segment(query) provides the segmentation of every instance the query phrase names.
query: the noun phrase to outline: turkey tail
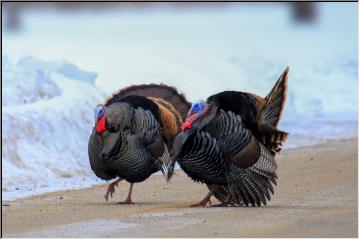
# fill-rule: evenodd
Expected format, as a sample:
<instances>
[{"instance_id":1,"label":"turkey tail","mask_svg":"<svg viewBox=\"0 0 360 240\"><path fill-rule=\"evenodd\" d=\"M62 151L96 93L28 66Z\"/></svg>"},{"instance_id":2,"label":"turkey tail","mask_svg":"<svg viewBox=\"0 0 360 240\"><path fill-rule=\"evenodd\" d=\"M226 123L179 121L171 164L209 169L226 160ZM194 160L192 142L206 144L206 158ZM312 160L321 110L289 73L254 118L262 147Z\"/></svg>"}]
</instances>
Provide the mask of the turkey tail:
<instances>
[{"instance_id":1,"label":"turkey tail","mask_svg":"<svg viewBox=\"0 0 360 240\"><path fill-rule=\"evenodd\" d=\"M277 127L284 109L286 99L287 95L287 87L289 67L287 67L278 80L270 92L265 98L265 104L262 112L264 117L265 123L267 123L275 127Z\"/></svg>"},{"instance_id":2,"label":"turkey tail","mask_svg":"<svg viewBox=\"0 0 360 240\"><path fill-rule=\"evenodd\" d=\"M112 103L116 102L125 97L131 95L136 95L140 96L156 98L164 100L162 105L166 105L166 102L171 104L174 109L178 112L184 121L191 106L191 105L186 99L184 95L178 92L175 87L168 86L164 84L144 84L142 85L135 85L122 89L115 93L106 101L105 105L108 105Z\"/></svg>"},{"instance_id":3,"label":"turkey tail","mask_svg":"<svg viewBox=\"0 0 360 240\"><path fill-rule=\"evenodd\" d=\"M287 95L287 87L289 67L287 67L278 80L268 95L264 99L265 103L262 111L262 123L260 127L260 131L268 133L264 137L264 143L273 153L280 152L282 147L282 143L287 139L288 133L278 130L277 127L284 109L286 99Z\"/></svg>"},{"instance_id":4,"label":"turkey tail","mask_svg":"<svg viewBox=\"0 0 360 240\"><path fill-rule=\"evenodd\" d=\"M274 192L274 188L273 185L276 185L276 181L277 177L276 172L277 166L273 156L266 147L260 144L260 156L256 163L247 168L241 168L231 163L230 171L226 174L227 181L227 185L207 185L209 189L219 201L223 203L226 202L232 205L243 206L257 206L266 205L271 198L271 196Z\"/></svg>"}]
</instances>

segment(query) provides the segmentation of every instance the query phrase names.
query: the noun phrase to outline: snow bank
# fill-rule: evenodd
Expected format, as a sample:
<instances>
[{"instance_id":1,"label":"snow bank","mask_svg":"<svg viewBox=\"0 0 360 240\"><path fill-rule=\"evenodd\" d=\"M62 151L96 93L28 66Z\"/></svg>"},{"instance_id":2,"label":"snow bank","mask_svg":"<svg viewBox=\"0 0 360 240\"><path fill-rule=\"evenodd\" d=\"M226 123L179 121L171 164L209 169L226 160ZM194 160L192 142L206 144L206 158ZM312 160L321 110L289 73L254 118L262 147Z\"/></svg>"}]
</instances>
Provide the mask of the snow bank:
<instances>
[{"instance_id":1,"label":"snow bank","mask_svg":"<svg viewBox=\"0 0 360 240\"><path fill-rule=\"evenodd\" d=\"M12 63L7 57L3 57L4 63L3 67L4 101L2 120L3 174L3 189L5 198L14 197L43 191L48 191L54 187L58 189L84 186L89 183L96 182L96 177L92 173L89 165L87 153L87 142L94 123L93 114L93 107L104 100L105 94L91 84L96 79L96 73L85 72L72 64L65 61L44 62L32 57L21 58L17 64Z\"/></svg>"},{"instance_id":2,"label":"snow bank","mask_svg":"<svg viewBox=\"0 0 360 240\"><path fill-rule=\"evenodd\" d=\"M3 106L13 106L15 105L31 103L41 99L48 99L61 95L61 90L50 77L50 74L54 73L58 73L63 76L73 79L79 80L94 85L97 74L93 72L89 72L81 70L76 66L64 60L60 61L45 62L30 56L22 58L15 65L7 56L3 56L3 91L4 97L3 102Z\"/></svg>"}]
</instances>

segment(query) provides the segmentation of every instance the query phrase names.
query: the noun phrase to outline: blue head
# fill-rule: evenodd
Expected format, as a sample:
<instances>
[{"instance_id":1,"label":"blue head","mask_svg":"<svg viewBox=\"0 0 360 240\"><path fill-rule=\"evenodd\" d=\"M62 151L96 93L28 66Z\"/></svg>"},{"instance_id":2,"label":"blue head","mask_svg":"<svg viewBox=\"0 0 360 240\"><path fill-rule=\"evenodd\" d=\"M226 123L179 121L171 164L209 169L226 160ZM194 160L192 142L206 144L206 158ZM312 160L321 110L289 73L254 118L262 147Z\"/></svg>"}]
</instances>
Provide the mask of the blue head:
<instances>
[{"instance_id":1,"label":"blue head","mask_svg":"<svg viewBox=\"0 0 360 240\"><path fill-rule=\"evenodd\" d=\"M100 104L96 106L94 110L94 111L95 118L96 120L102 118L105 114L105 109L104 105Z\"/></svg>"},{"instance_id":2,"label":"blue head","mask_svg":"<svg viewBox=\"0 0 360 240\"><path fill-rule=\"evenodd\" d=\"M94 110L95 120L95 128L98 133L101 133L105 131L106 129L106 125L105 110L105 106L101 104L100 104L96 106Z\"/></svg>"},{"instance_id":3,"label":"blue head","mask_svg":"<svg viewBox=\"0 0 360 240\"><path fill-rule=\"evenodd\" d=\"M193 103L189 111L186 119L182 126L183 130L187 129L192 128L192 124L200 117L206 113L207 109L207 105L205 101L201 100L200 100Z\"/></svg>"},{"instance_id":4,"label":"blue head","mask_svg":"<svg viewBox=\"0 0 360 240\"><path fill-rule=\"evenodd\" d=\"M190 110L190 112L199 113L200 113L204 110L205 106L206 103L204 101L200 100L195 102L194 102L191 107Z\"/></svg>"}]
</instances>

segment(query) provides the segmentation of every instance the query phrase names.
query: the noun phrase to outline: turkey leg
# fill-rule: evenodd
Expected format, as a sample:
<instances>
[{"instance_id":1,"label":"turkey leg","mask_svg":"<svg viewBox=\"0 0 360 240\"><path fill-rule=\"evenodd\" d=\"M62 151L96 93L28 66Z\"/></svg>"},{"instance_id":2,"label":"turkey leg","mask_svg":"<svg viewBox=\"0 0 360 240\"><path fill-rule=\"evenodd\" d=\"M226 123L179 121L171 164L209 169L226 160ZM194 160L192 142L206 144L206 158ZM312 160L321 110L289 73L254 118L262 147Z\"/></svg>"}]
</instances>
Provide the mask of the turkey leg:
<instances>
[{"instance_id":1,"label":"turkey leg","mask_svg":"<svg viewBox=\"0 0 360 240\"><path fill-rule=\"evenodd\" d=\"M117 180L112 183L108 185L107 190L104 197L106 200L107 202L110 194L111 199L112 197L112 196L115 191L115 186L118 186L118 183L123 180L122 178L118 178Z\"/></svg>"},{"instance_id":2,"label":"turkey leg","mask_svg":"<svg viewBox=\"0 0 360 240\"><path fill-rule=\"evenodd\" d=\"M190 206L191 207L205 207L207 204L208 202L211 206L211 202L210 199L212 195L212 194L211 190L201 201L197 203Z\"/></svg>"},{"instance_id":3,"label":"turkey leg","mask_svg":"<svg viewBox=\"0 0 360 240\"><path fill-rule=\"evenodd\" d=\"M135 202L132 202L131 196L133 188L133 183L131 183L130 186L128 196L126 200L122 202L119 202L119 204L132 204Z\"/></svg>"}]
</instances>

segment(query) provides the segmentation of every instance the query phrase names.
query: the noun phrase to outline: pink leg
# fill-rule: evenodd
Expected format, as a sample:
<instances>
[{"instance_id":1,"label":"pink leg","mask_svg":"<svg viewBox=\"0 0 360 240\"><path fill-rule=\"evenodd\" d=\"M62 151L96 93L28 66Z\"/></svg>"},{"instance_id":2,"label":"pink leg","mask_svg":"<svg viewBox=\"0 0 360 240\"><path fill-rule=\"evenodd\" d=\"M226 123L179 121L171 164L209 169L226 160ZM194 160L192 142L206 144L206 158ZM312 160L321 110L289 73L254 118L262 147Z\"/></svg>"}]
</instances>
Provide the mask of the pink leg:
<instances>
[{"instance_id":1,"label":"pink leg","mask_svg":"<svg viewBox=\"0 0 360 240\"><path fill-rule=\"evenodd\" d=\"M104 197L106 200L107 202L110 194L110 197L112 197L112 195L115 191L115 186L118 186L118 183L123 180L122 178L118 178L117 180L112 183L108 185L106 193Z\"/></svg>"},{"instance_id":2,"label":"pink leg","mask_svg":"<svg viewBox=\"0 0 360 240\"><path fill-rule=\"evenodd\" d=\"M191 207L205 207L207 204L208 202L211 206L211 202L210 199L212 195L212 194L210 191L201 201L195 204L191 205Z\"/></svg>"},{"instance_id":3,"label":"pink leg","mask_svg":"<svg viewBox=\"0 0 360 240\"><path fill-rule=\"evenodd\" d=\"M131 183L130 186L128 195L126 200L122 202L119 202L119 204L132 204L135 202L132 202L131 196L133 188L133 183Z\"/></svg>"}]
</instances>

